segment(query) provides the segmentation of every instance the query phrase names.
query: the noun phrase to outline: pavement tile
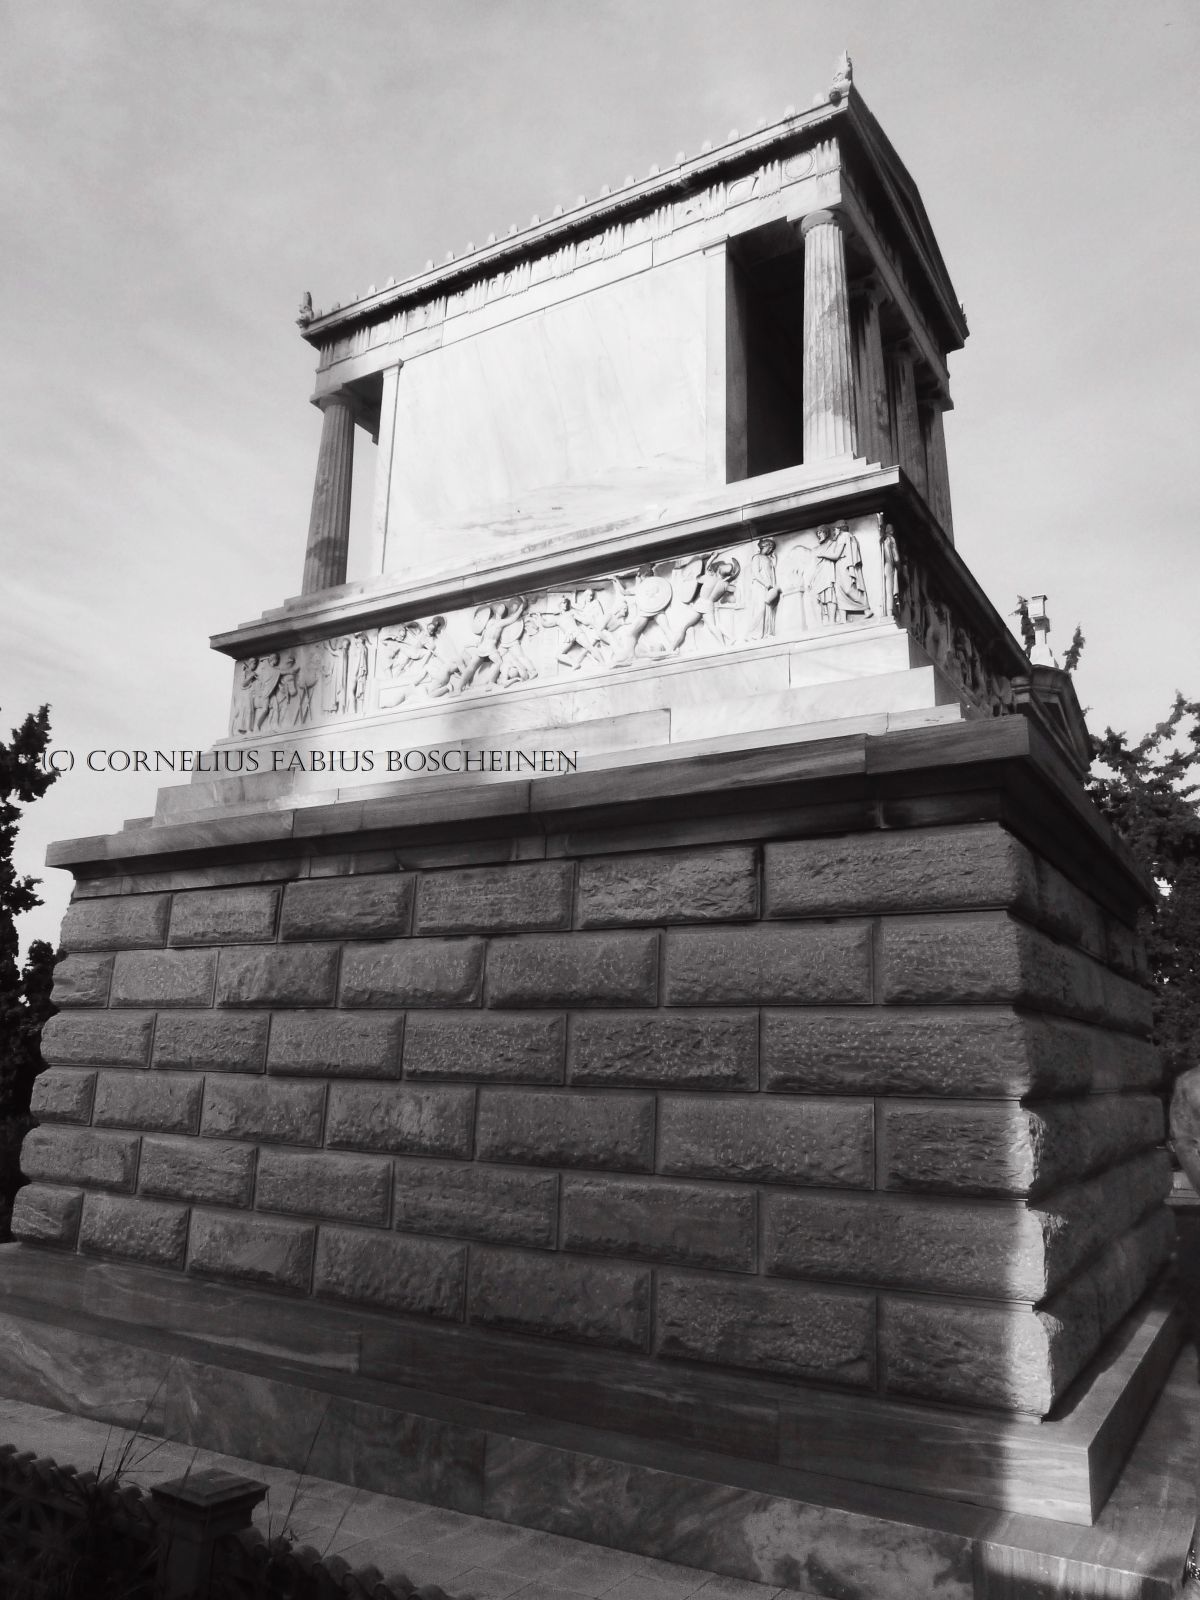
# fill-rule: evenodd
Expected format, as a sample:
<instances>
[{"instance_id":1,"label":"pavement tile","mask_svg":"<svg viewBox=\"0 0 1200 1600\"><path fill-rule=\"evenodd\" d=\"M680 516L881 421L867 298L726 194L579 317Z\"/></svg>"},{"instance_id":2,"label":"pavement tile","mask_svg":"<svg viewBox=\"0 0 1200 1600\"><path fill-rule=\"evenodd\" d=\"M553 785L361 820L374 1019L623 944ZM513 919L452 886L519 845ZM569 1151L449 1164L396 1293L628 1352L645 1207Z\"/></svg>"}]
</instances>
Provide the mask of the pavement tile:
<instances>
[{"instance_id":1,"label":"pavement tile","mask_svg":"<svg viewBox=\"0 0 1200 1600\"><path fill-rule=\"evenodd\" d=\"M687 1596L693 1595L701 1586L705 1575L697 1577L688 1569L681 1569L688 1572L688 1576L681 1579L670 1579L659 1576L650 1576L638 1573L624 1578L605 1591L604 1600L683 1600Z\"/></svg>"},{"instance_id":2,"label":"pavement tile","mask_svg":"<svg viewBox=\"0 0 1200 1600\"><path fill-rule=\"evenodd\" d=\"M581 1591L561 1588L552 1583L533 1583L515 1593L513 1600L591 1600L585 1595Z\"/></svg>"},{"instance_id":3,"label":"pavement tile","mask_svg":"<svg viewBox=\"0 0 1200 1600\"><path fill-rule=\"evenodd\" d=\"M787 1596L788 1591L781 1591L770 1585L718 1575L708 1577L700 1590L696 1592L695 1600L778 1600L781 1595Z\"/></svg>"},{"instance_id":4,"label":"pavement tile","mask_svg":"<svg viewBox=\"0 0 1200 1600\"><path fill-rule=\"evenodd\" d=\"M404 1549L391 1540L365 1540L342 1547L337 1553L354 1568L375 1564L384 1574L401 1572L414 1587L433 1583L444 1586L456 1581L465 1568L454 1559L435 1555L426 1549Z\"/></svg>"},{"instance_id":5,"label":"pavement tile","mask_svg":"<svg viewBox=\"0 0 1200 1600\"><path fill-rule=\"evenodd\" d=\"M471 1595L477 1600L508 1600L520 1590L528 1587L528 1580L523 1576L491 1567L471 1568L461 1574L454 1582L461 1593Z\"/></svg>"},{"instance_id":6,"label":"pavement tile","mask_svg":"<svg viewBox=\"0 0 1200 1600\"><path fill-rule=\"evenodd\" d=\"M532 1535L529 1539L513 1546L490 1565L511 1572L524 1575L529 1582L547 1581L570 1562L599 1548L561 1535L525 1529Z\"/></svg>"},{"instance_id":7,"label":"pavement tile","mask_svg":"<svg viewBox=\"0 0 1200 1600\"><path fill-rule=\"evenodd\" d=\"M579 1590L593 1596L601 1596L621 1580L635 1573L639 1568L643 1558L628 1552L598 1548L593 1548L570 1559L562 1566L555 1569L554 1582L568 1588Z\"/></svg>"}]
</instances>

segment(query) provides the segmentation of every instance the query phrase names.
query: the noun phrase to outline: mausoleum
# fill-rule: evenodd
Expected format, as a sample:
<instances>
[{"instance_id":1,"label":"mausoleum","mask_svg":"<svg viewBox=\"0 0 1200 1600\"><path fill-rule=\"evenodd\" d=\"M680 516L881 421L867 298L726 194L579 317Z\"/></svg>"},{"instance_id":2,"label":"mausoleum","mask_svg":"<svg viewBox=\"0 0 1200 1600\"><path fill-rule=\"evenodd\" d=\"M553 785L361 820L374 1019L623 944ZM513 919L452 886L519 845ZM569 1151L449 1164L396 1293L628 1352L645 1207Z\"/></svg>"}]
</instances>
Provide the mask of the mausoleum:
<instances>
[{"instance_id":1,"label":"mausoleum","mask_svg":"<svg viewBox=\"0 0 1200 1600\"><path fill-rule=\"evenodd\" d=\"M1084 795L1088 736L1067 674L1029 661L955 549L943 420L966 321L915 185L856 89L847 59L816 103L333 308L301 311L323 423L300 594L212 639L231 662L231 717L202 774L161 790L155 815L51 850L76 877L14 1222L20 1243L0 1251L0 1386L60 1406L343 1481L829 1596L1001 1596L1039 1528L1097 1518L1180 1346L1180 1319L1157 1287L1172 1246L1162 1108L1137 920L1150 886ZM367 570L348 573L353 454L375 449Z\"/></svg>"}]
</instances>

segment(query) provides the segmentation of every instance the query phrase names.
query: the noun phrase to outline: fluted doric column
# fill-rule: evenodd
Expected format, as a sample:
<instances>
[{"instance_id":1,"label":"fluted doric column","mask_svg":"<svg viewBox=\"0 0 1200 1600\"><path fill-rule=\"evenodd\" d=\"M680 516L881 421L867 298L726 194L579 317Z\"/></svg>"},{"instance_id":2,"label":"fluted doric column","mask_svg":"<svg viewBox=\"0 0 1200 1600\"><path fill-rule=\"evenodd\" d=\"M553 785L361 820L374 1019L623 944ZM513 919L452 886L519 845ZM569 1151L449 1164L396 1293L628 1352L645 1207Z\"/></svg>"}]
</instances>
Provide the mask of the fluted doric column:
<instances>
[{"instance_id":1,"label":"fluted doric column","mask_svg":"<svg viewBox=\"0 0 1200 1600\"><path fill-rule=\"evenodd\" d=\"M349 532L354 439L354 411L348 396L335 393L322 402L323 422L301 592L306 595L343 584L346 578Z\"/></svg>"},{"instance_id":2,"label":"fluted doric column","mask_svg":"<svg viewBox=\"0 0 1200 1600\"><path fill-rule=\"evenodd\" d=\"M877 278L871 277L856 283L851 291L853 311L853 345L855 360L856 436L858 452L870 461L887 465L893 462L886 367L884 361L880 320L880 307L884 292Z\"/></svg>"},{"instance_id":3,"label":"fluted doric column","mask_svg":"<svg viewBox=\"0 0 1200 1600\"><path fill-rule=\"evenodd\" d=\"M856 454L854 377L844 240L840 220L831 212L822 210L808 214L800 224L804 242L803 371L803 448L805 464Z\"/></svg>"},{"instance_id":4,"label":"fluted doric column","mask_svg":"<svg viewBox=\"0 0 1200 1600\"><path fill-rule=\"evenodd\" d=\"M889 391L895 459L917 489L924 495L927 487L925 452L920 423L913 348L906 338L893 346L887 357Z\"/></svg>"}]
</instances>

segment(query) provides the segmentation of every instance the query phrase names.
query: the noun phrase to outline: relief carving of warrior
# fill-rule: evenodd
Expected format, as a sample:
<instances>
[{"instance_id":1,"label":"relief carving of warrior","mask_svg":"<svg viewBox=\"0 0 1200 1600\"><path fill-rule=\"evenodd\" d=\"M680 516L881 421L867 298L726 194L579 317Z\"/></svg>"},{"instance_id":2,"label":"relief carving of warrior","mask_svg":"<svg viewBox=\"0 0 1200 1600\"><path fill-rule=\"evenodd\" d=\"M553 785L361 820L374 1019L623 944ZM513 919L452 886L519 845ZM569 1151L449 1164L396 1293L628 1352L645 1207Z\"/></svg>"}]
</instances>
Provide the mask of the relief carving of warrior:
<instances>
[{"instance_id":1,"label":"relief carving of warrior","mask_svg":"<svg viewBox=\"0 0 1200 1600\"><path fill-rule=\"evenodd\" d=\"M577 672L589 659L601 668L606 664L602 649L611 656L613 642L602 633L603 624L598 627L583 610L578 602L563 594L558 599L556 610L538 613L544 624L557 630L561 639L561 644L555 656L555 662ZM595 599L594 592L588 589L584 595Z\"/></svg>"},{"instance_id":2,"label":"relief carving of warrior","mask_svg":"<svg viewBox=\"0 0 1200 1600\"><path fill-rule=\"evenodd\" d=\"M677 654L692 630L699 630L697 637L702 641L709 639L720 648L725 649L730 643L717 608L734 608L737 604L737 580L741 572L740 564L735 558L715 556L708 560L698 581L687 585L673 630L669 630L668 651Z\"/></svg>"},{"instance_id":3,"label":"relief carving of warrior","mask_svg":"<svg viewBox=\"0 0 1200 1600\"><path fill-rule=\"evenodd\" d=\"M520 681L536 675L536 669L520 647L525 625L526 600L524 596L476 607L474 623L476 638L464 657L460 693L477 683L489 688L505 682Z\"/></svg>"},{"instance_id":4,"label":"relief carving of warrior","mask_svg":"<svg viewBox=\"0 0 1200 1600\"><path fill-rule=\"evenodd\" d=\"M670 581L656 575L653 567L648 565L639 568L631 586L627 589L621 577L613 577L614 605L606 626L613 634L611 665L626 666L632 663L643 635L653 622L663 626L663 615L672 604L674 593ZM663 654L661 646L649 654Z\"/></svg>"}]
</instances>

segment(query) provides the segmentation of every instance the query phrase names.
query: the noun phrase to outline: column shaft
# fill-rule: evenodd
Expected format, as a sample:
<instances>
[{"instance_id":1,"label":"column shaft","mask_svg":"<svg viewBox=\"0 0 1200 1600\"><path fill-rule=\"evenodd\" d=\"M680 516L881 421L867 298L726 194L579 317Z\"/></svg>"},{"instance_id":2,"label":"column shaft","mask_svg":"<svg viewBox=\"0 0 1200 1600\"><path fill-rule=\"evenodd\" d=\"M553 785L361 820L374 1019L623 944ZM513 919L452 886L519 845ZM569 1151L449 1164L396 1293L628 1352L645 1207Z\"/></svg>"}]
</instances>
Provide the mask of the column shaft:
<instances>
[{"instance_id":1,"label":"column shaft","mask_svg":"<svg viewBox=\"0 0 1200 1600\"><path fill-rule=\"evenodd\" d=\"M928 498L930 506L946 534L953 540L953 526L942 406L932 402L926 411L925 447L928 481Z\"/></svg>"},{"instance_id":2,"label":"column shaft","mask_svg":"<svg viewBox=\"0 0 1200 1600\"><path fill-rule=\"evenodd\" d=\"M854 377L844 241L839 220L827 210L806 215L800 227L804 241L803 374L803 447L805 464L856 454Z\"/></svg>"},{"instance_id":3,"label":"column shaft","mask_svg":"<svg viewBox=\"0 0 1200 1600\"><path fill-rule=\"evenodd\" d=\"M856 432L858 452L872 462L890 465L895 458L892 449L887 381L880 324L880 289L873 278L862 285L854 296L855 315L853 319L856 399Z\"/></svg>"},{"instance_id":4,"label":"column shaft","mask_svg":"<svg viewBox=\"0 0 1200 1600\"><path fill-rule=\"evenodd\" d=\"M402 362L384 371L378 436L372 529L371 575L377 575L385 570L387 562L388 527L395 438L395 426Z\"/></svg>"},{"instance_id":5,"label":"column shaft","mask_svg":"<svg viewBox=\"0 0 1200 1600\"><path fill-rule=\"evenodd\" d=\"M348 551L354 434L354 413L349 398L335 394L324 403L322 432L314 490L302 586L302 594L310 594L345 583Z\"/></svg>"},{"instance_id":6,"label":"column shaft","mask_svg":"<svg viewBox=\"0 0 1200 1600\"><path fill-rule=\"evenodd\" d=\"M889 352L888 373L895 458L902 469L922 494L926 494L927 482L924 445L921 432L913 354L906 342L901 342Z\"/></svg>"}]
</instances>

